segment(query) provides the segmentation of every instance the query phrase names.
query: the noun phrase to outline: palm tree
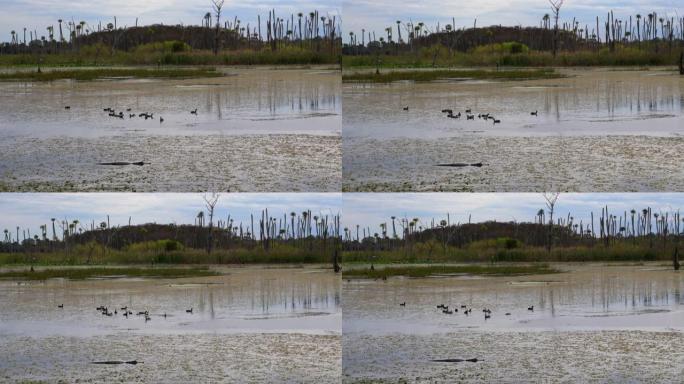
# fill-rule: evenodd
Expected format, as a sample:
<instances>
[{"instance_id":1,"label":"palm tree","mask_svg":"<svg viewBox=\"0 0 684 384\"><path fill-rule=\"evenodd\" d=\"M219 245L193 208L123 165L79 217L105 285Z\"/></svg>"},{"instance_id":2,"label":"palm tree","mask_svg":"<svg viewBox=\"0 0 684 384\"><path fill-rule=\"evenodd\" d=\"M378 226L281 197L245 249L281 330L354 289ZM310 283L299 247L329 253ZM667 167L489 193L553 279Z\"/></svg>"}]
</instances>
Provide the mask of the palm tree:
<instances>
[{"instance_id":1,"label":"palm tree","mask_svg":"<svg viewBox=\"0 0 684 384\"><path fill-rule=\"evenodd\" d=\"M60 43L64 41L63 36L62 28L62 24L63 20L62 19L58 19L59 26L60 38Z\"/></svg>"}]
</instances>

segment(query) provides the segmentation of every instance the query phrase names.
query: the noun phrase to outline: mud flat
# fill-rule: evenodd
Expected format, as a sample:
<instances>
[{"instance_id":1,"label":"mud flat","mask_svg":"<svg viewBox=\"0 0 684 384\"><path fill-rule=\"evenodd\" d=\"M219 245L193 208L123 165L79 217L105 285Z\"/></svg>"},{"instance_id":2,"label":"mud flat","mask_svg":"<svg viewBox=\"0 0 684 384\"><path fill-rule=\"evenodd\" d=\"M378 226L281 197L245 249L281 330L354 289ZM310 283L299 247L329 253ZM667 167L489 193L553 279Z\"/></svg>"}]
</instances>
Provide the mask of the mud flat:
<instances>
[{"instance_id":1,"label":"mud flat","mask_svg":"<svg viewBox=\"0 0 684 384\"><path fill-rule=\"evenodd\" d=\"M684 285L684 276L659 265L589 265L568 264L555 266L564 270L561 274L518 277L450 277L417 279L391 278L386 281L351 280L343 282L343 382L537 382L679 382L684 368L684 354L678 346L684 341L684 301L681 296ZM459 310L446 315L435 307L441 303ZM434 362L441 359L477 359L476 362ZM491 309L491 318L484 319L483 308ZM469 315L464 315L462 305L473 309Z\"/></svg>"},{"instance_id":2,"label":"mud flat","mask_svg":"<svg viewBox=\"0 0 684 384\"><path fill-rule=\"evenodd\" d=\"M75 281L56 279L45 282L1 281L0 346L0 380L7 382L44 381L143 382L183 382L194 381L231 382L302 382L338 382L341 374L341 315L339 299L339 277L326 270L314 268L218 268L223 276L173 279L98 279ZM107 316L95 309L102 304L119 313ZM92 364L97 361L133 361L139 364ZM124 317L122 307L127 307L134 314ZM147 311L150 319L146 321L139 311Z\"/></svg>"},{"instance_id":3,"label":"mud flat","mask_svg":"<svg viewBox=\"0 0 684 384\"><path fill-rule=\"evenodd\" d=\"M363 138L343 138L343 191L417 191L490 192L536 192L543 190L613 192L651 192L679 190L684 189L684 172L680 166L680 155L684 149L684 137L622 136L570 137L504 137L463 136L436 140L404 138L396 138L384 140ZM482 163L482 167L441 167L436 165L444 163Z\"/></svg>"},{"instance_id":4,"label":"mud flat","mask_svg":"<svg viewBox=\"0 0 684 384\"><path fill-rule=\"evenodd\" d=\"M191 136L153 136L133 135L93 138L59 137L55 138L18 138L0 141L0 189L16 191L123 191L194 192L211 190L260 192L277 191L339 191L341 183L341 138L337 136L278 134L263 135ZM121 159L134 162L143 161L146 165L106 166L98 164L103 161L117 161Z\"/></svg>"}]
</instances>

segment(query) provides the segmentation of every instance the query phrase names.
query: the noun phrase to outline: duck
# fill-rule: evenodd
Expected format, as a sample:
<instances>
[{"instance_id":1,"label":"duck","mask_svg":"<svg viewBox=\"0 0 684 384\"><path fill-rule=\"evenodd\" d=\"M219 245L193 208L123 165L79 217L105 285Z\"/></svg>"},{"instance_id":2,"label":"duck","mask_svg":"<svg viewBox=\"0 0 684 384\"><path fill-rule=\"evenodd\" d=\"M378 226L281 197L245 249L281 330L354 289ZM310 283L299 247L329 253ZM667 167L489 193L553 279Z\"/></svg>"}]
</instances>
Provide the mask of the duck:
<instances>
[{"instance_id":1,"label":"duck","mask_svg":"<svg viewBox=\"0 0 684 384\"><path fill-rule=\"evenodd\" d=\"M470 113L472 113L472 109L469 108L468 110L467 108L465 112L469 114Z\"/></svg>"},{"instance_id":2,"label":"duck","mask_svg":"<svg viewBox=\"0 0 684 384\"><path fill-rule=\"evenodd\" d=\"M493 120L493 124L497 124L501 123L501 120L495 119Z\"/></svg>"},{"instance_id":3,"label":"duck","mask_svg":"<svg viewBox=\"0 0 684 384\"><path fill-rule=\"evenodd\" d=\"M511 314L512 313L509 312L505 313L505 316L510 316Z\"/></svg>"},{"instance_id":4,"label":"duck","mask_svg":"<svg viewBox=\"0 0 684 384\"><path fill-rule=\"evenodd\" d=\"M538 111L533 111L535 112L531 112L530 115L534 116L538 116Z\"/></svg>"},{"instance_id":5,"label":"duck","mask_svg":"<svg viewBox=\"0 0 684 384\"><path fill-rule=\"evenodd\" d=\"M534 306L529 306L528 309L528 311L534 311Z\"/></svg>"},{"instance_id":6,"label":"duck","mask_svg":"<svg viewBox=\"0 0 684 384\"><path fill-rule=\"evenodd\" d=\"M137 115L134 114L129 114L129 118L133 118Z\"/></svg>"},{"instance_id":7,"label":"duck","mask_svg":"<svg viewBox=\"0 0 684 384\"><path fill-rule=\"evenodd\" d=\"M189 112L192 114L196 115L198 114L197 109L197 108Z\"/></svg>"},{"instance_id":8,"label":"duck","mask_svg":"<svg viewBox=\"0 0 684 384\"><path fill-rule=\"evenodd\" d=\"M64 106L65 110L69 110L72 108L69 106L65 106L65 108Z\"/></svg>"},{"instance_id":9,"label":"duck","mask_svg":"<svg viewBox=\"0 0 684 384\"><path fill-rule=\"evenodd\" d=\"M407 106L402 109L405 111L409 111L409 106Z\"/></svg>"},{"instance_id":10,"label":"duck","mask_svg":"<svg viewBox=\"0 0 684 384\"><path fill-rule=\"evenodd\" d=\"M189 308L191 309L188 309L187 308L186 313L191 313L192 315L193 311L193 308Z\"/></svg>"},{"instance_id":11,"label":"duck","mask_svg":"<svg viewBox=\"0 0 684 384\"><path fill-rule=\"evenodd\" d=\"M159 122L160 120L160 124L164 122L164 121L163 117L160 117Z\"/></svg>"},{"instance_id":12,"label":"duck","mask_svg":"<svg viewBox=\"0 0 684 384\"><path fill-rule=\"evenodd\" d=\"M485 313L484 318L486 319L484 320L491 318L491 315L489 313Z\"/></svg>"},{"instance_id":13,"label":"duck","mask_svg":"<svg viewBox=\"0 0 684 384\"><path fill-rule=\"evenodd\" d=\"M406 302L404 302L402 303L398 304L401 306L406 306Z\"/></svg>"},{"instance_id":14,"label":"duck","mask_svg":"<svg viewBox=\"0 0 684 384\"><path fill-rule=\"evenodd\" d=\"M453 110L451 109L444 109L440 112L444 113L453 114Z\"/></svg>"},{"instance_id":15,"label":"duck","mask_svg":"<svg viewBox=\"0 0 684 384\"><path fill-rule=\"evenodd\" d=\"M64 305L62 304L60 304L59 303L58 308L63 309L64 307Z\"/></svg>"},{"instance_id":16,"label":"duck","mask_svg":"<svg viewBox=\"0 0 684 384\"><path fill-rule=\"evenodd\" d=\"M474 117L476 116L472 115L467 115L467 120L474 120Z\"/></svg>"},{"instance_id":17,"label":"duck","mask_svg":"<svg viewBox=\"0 0 684 384\"><path fill-rule=\"evenodd\" d=\"M131 111L131 108L127 108L126 111L129 112Z\"/></svg>"}]
</instances>

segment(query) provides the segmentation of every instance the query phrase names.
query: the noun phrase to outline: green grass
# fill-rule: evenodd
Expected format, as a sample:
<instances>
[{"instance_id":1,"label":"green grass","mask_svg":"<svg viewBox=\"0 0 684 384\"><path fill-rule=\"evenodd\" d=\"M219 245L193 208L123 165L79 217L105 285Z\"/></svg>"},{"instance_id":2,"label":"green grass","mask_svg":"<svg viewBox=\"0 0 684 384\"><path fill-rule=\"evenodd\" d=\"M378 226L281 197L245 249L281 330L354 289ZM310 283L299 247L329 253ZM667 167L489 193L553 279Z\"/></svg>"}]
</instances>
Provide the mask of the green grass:
<instances>
[{"instance_id":1,"label":"green grass","mask_svg":"<svg viewBox=\"0 0 684 384\"><path fill-rule=\"evenodd\" d=\"M0 73L0 81L51 81L65 79L70 79L82 81L89 81L106 78L132 77L137 78L198 78L219 77L224 75L214 69L201 68L195 69L159 69L121 68L102 68L104 69L62 70L24 71L20 71L9 73Z\"/></svg>"},{"instance_id":2,"label":"green grass","mask_svg":"<svg viewBox=\"0 0 684 384\"><path fill-rule=\"evenodd\" d=\"M181 249L173 250L157 247L147 243L137 243L123 249L106 249L99 244L92 243L71 246L69 252L59 251L48 252L14 253L0 253L0 265L29 265L56 266L65 265L69 266L84 265L143 265L176 264L196 265L201 264L288 264L292 263L307 264L326 264L331 262L330 250L323 253L320 249L319 244L315 244L311 249L307 247L297 247L287 244L276 244L267 251L260 247L248 248L214 249L210 255L205 250L186 247Z\"/></svg>"},{"instance_id":3,"label":"green grass","mask_svg":"<svg viewBox=\"0 0 684 384\"><path fill-rule=\"evenodd\" d=\"M593 66L653 66L676 65L678 61L680 48L676 47L670 51L668 47L661 47L657 54L649 44L644 44L641 50L636 46L629 46L617 45L613 52L607 46L596 50L561 51L555 58L550 52L531 51L519 53L502 52L494 47L488 46L481 46L468 52L449 51L444 47L436 45L431 47L424 47L413 53L401 53L397 55L390 51L379 55L346 55L342 57L343 68L350 68L413 68L484 67L507 66L522 67Z\"/></svg>"},{"instance_id":4,"label":"green grass","mask_svg":"<svg viewBox=\"0 0 684 384\"><path fill-rule=\"evenodd\" d=\"M344 74L342 77L343 82L362 82L385 83L408 80L419 82L433 81L443 79L458 79L519 80L542 79L551 79L563 77L564 76L551 69L537 69L533 70L504 70L500 71L486 70L429 70L407 71L394 71L382 72L378 74L374 72L360 72L349 74Z\"/></svg>"},{"instance_id":5,"label":"green grass","mask_svg":"<svg viewBox=\"0 0 684 384\"><path fill-rule=\"evenodd\" d=\"M513 247L507 247L493 239L474 241L462 247L451 246L443 247L439 241L432 239L427 241L414 243L407 247L376 250L348 250L343 252L341 260L345 263L368 263L372 262L381 264L402 263L414 264L419 263L492 263L505 262L528 263L573 262L632 262L665 261L671 260L676 244L671 240L664 246L662 242L656 239L652 244L646 239L640 239L634 243L631 239L620 240L606 247L603 242L597 241L592 244L581 244L569 246L553 246L550 252L544 247L527 245L520 243Z\"/></svg>"},{"instance_id":6,"label":"green grass","mask_svg":"<svg viewBox=\"0 0 684 384\"><path fill-rule=\"evenodd\" d=\"M331 54L328 47L322 47L320 51L306 47L292 46L281 47L273 52L270 48L256 49L223 50L217 55L207 50L192 50L188 48L179 51L169 48L167 43L152 43L138 46L130 51L112 51L109 47L99 44L81 47L77 52L67 52L47 54L16 54L0 55L0 67L7 66L13 67L18 66L68 67L99 66L161 65L306 65L339 64L341 57L337 54Z\"/></svg>"},{"instance_id":7,"label":"green grass","mask_svg":"<svg viewBox=\"0 0 684 384\"><path fill-rule=\"evenodd\" d=\"M205 267L185 268L137 268L125 267L119 268L89 267L87 268L49 269L36 270L32 272L30 269L17 271L0 272L0 279L21 280L44 280L56 278L62 278L72 280L79 280L91 278L114 276L136 277L143 278L174 278L215 276L220 274Z\"/></svg>"},{"instance_id":8,"label":"green grass","mask_svg":"<svg viewBox=\"0 0 684 384\"><path fill-rule=\"evenodd\" d=\"M354 278L382 279L397 276L402 276L414 278L422 278L437 275L459 274L478 275L497 275L501 276L545 274L558 273L559 271L551 268L547 265L511 266L512 265L500 266L466 265L454 266L456 265L431 265L429 266L395 266L381 267L371 270L370 268L360 269L348 269L343 272L343 277Z\"/></svg>"}]
</instances>

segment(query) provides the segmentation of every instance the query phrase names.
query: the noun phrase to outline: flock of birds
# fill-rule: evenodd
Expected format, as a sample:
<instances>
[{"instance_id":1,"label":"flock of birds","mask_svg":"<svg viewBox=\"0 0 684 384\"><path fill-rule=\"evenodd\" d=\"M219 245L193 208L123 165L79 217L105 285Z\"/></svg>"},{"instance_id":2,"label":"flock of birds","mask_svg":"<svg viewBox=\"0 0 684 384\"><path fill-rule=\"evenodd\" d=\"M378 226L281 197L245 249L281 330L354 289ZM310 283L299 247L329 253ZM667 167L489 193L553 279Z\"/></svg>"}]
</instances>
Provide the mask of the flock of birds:
<instances>
[{"instance_id":1,"label":"flock of birds","mask_svg":"<svg viewBox=\"0 0 684 384\"><path fill-rule=\"evenodd\" d=\"M442 114L446 114L446 118L459 119L463 116L466 116L466 120L475 120L475 116L471 108L464 110L464 115L462 115L460 111L455 114L454 113L453 109L445 109L441 110ZM492 120L494 124L500 124L501 120L496 118L489 113L479 113L477 116L478 119L484 119L485 121ZM537 111L530 112L530 116L538 116L538 109ZM402 109L405 111L409 111L409 106L406 106Z\"/></svg>"},{"instance_id":2,"label":"flock of birds","mask_svg":"<svg viewBox=\"0 0 684 384\"><path fill-rule=\"evenodd\" d=\"M128 306L120 308L120 310L114 309L113 312L106 306L99 306L95 309L99 312L104 316L111 317L119 314L127 318L130 316L133 316L134 312L129 309ZM144 311L138 311L135 315L138 316L143 316L146 323L152 319L148 310ZM190 309L186 309L185 312L191 314L194 312L192 306ZM166 312L158 316L166 318L168 316ZM64 304L59 304L57 307L60 309L64 309Z\"/></svg>"},{"instance_id":3,"label":"flock of birds","mask_svg":"<svg viewBox=\"0 0 684 384\"><path fill-rule=\"evenodd\" d=\"M154 119L154 113L144 112L140 113L136 115L135 113L131 113L132 108L127 108L125 111L129 119L135 118L136 117L143 118L146 120L150 119ZM124 119L125 117L124 111L119 111L117 114L116 109L109 107L103 109L104 112L107 112L109 117L119 118L120 119ZM196 108L189 113L193 115L198 115L198 109ZM160 116L159 119L160 124L164 122L164 118ZM65 110L71 110L71 106L64 106Z\"/></svg>"},{"instance_id":4,"label":"flock of birds","mask_svg":"<svg viewBox=\"0 0 684 384\"><path fill-rule=\"evenodd\" d=\"M448 305L440 304L435 307L438 309L444 314L449 314L447 315L455 314L459 313L459 307L454 307L452 310ZM472 313L473 307L470 308L466 305L460 305L461 313L468 316ZM490 319L492 315L492 311L485 307L482 311L485 320ZM533 312L535 307L532 305L527 308L528 311ZM403 302L398 305L404 307L405 307L407 302ZM512 314L506 311L505 316L509 316Z\"/></svg>"}]
</instances>

